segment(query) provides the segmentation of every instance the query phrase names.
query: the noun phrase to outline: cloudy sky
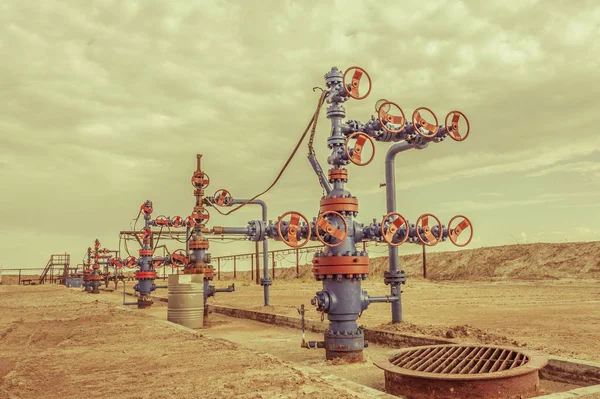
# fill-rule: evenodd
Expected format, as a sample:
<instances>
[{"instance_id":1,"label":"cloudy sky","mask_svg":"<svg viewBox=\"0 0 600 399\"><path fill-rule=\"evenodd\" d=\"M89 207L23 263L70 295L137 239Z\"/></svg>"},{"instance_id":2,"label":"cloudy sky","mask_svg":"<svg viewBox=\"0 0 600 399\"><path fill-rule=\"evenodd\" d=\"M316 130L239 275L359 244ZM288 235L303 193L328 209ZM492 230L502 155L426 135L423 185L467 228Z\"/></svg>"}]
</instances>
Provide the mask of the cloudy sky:
<instances>
[{"instance_id":1,"label":"cloudy sky","mask_svg":"<svg viewBox=\"0 0 600 399\"><path fill-rule=\"evenodd\" d=\"M1 0L0 5L0 185L1 189L0 262L5 267L43 267L51 253L69 252L77 263L96 237L108 248L118 248L118 231L128 229L143 200L152 199L156 214L189 216L194 201L190 178L195 166L195 153L203 153L203 165L211 180L208 194L225 187L237 198L249 198L269 185L287 158L313 112L318 96L311 87L324 84L323 75L334 65L342 69L355 65L365 68L374 81L371 95L363 101L350 100L346 106L348 118L367 121L380 97L397 102L409 115L417 106L428 106L441 118L450 110L461 109L471 120L471 134L465 142L447 141L397 156L398 211L414 222L421 213L434 213L445 223L456 214L468 215L476 228L472 247L528 242L590 241L600 239L600 137L593 127L599 125L598 99L600 92L600 7L596 1L519 0L499 2L467 1L335 1L97 0ZM278 185L263 198L268 202L270 219L290 209L315 217L321 190L302 147ZM383 159L389 144L377 143L375 161L367 167L350 166L350 189L360 200L359 220L366 223L385 214ZM225 218L212 211L211 225L243 226L260 216L260 210L249 206ZM212 257L253 250L252 243L212 244ZM325 167L327 123L323 112L316 139L317 153ZM453 249L449 242L438 245L437 250ZM401 254L419 249L405 244Z\"/></svg>"}]
</instances>

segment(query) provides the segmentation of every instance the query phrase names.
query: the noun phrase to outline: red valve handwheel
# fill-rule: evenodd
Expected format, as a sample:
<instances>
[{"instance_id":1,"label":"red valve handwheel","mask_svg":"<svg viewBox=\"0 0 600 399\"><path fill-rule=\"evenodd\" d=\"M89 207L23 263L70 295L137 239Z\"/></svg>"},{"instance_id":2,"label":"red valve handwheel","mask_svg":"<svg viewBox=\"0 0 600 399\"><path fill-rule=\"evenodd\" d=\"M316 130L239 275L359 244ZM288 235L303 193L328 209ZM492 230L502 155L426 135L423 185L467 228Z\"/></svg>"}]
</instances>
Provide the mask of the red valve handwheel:
<instances>
[{"instance_id":1,"label":"red valve handwheel","mask_svg":"<svg viewBox=\"0 0 600 399\"><path fill-rule=\"evenodd\" d=\"M231 195L228 191L224 189L220 189L215 192L214 197L214 203L219 206L228 206L232 203L231 202L233 199Z\"/></svg>"},{"instance_id":2,"label":"red valve handwheel","mask_svg":"<svg viewBox=\"0 0 600 399\"><path fill-rule=\"evenodd\" d=\"M129 268L133 268L135 267L136 259L134 256L129 256L129 257L125 259L124 264L125 267Z\"/></svg>"},{"instance_id":3,"label":"red valve handwheel","mask_svg":"<svg viewBox=\"0 0 600 399\"><path fill-rule=\"evenodd\" d=\"M98 239L96 239L95 242L95 247L96 251L100 246L100 243Z\"/></svg>"},{"instance_id":4,"label":"red valve handwheel","mask_svg":"<svg viewBox=\"0 0 600 399\"><path fill-rule=\"evenodd\" d=\"M448 136L452 139L456 141L464 141L468 137L470 130L470 124L468 118L460 111L455 110L448 113L445 118L445 125ZM458 124L462 115L466 123L467 130L462 137L459 131L459 126ZM450 125L448 124L450 116L452 116L452 119Z\"/></svg>"},{"instance_id":5,"label":"red valve handwheel","mask_svg":"<svg viewBox=\"0 0 600 399\"><path fill-rule=\"evenodd\" d=\"M141 237L142 241L146 242L150 237L151 237L152 233L150 228L143 228L141 231L142 235Z\"/></svg>"},{"instance_id":6,"label":"red valve handwheel","mask_svg":"<svg viewBox=\"0 0 600 399\"><path fill-rule=\"evenodd\" d=\"M102 252L103 254L107 254L108 253L108 249L107 248L103 248Z\"/></svg>"},{"instance_id":7,"label":"red valve handwheel","mask_svg":"<svg viewBox=\"0 0 600 399\"><path fill-rule=\"evenodd\" d=\"M200 212L193 212L191 216L194 220L195 223L207 223L210 219L210 214L207 209L203 208Z\"/></svg>"},{"instance_id":8,"label":"red valve handwheel","mask_svg":"<svg viewBox=\"0 0 600 399\"><path fill-rule=\"evenodd\" d=\"M474 233L472 224L468 218L462 215L457 215L452 218L448 224L448 237L452 243L456 246L461 247L468 245L471 241ZM462 244L458 244L457 241L458 236L465 230L463 229L470 228L470 234L468 240ZM452 229L451 226L453 221L458 218L464 218L456 227L457 228Z\"/></svg>"},{"instance_id":9,"label":"red valve handwheel","mask_svg":"<svg viewBox=\"0 0 600 399\"><path fill-rule=\"evenodd\" d=\"M408 239L409 233L409 225L407 220L400 214L396 212L391 212L384 216L381 225L381 234L383 238L386 243L392 246L399 246L404 243ZM396 233L403 225L407 226L406 227L406 233L404 238L400 242L394 243L393 238ZM398 216L395 220L389 223L389 219L394 216ZM384 228L387 227L387 230Z\"/></svg>"},{"instance_id":10,"label":"red valve handwheel","mask_svg":"<svg viewBox=\"0 0 600 399\"><path fill-rule=\"evenodd\" d=\"M188 216L186 219L186 226L192 228L190 227L194 227L196 223L195 222L192 216Z\"/></svg>"},{"instance_id":11,"label":"red valve handwheel","mask_svg":"<svg viewBox=\"0 0 600 399\"><path fill-rule=\"evenodd\" d=\"M417 237L421 243L427 246L434 246L438 244L442 240L443 234L441 221L433 214L422 214L417 220L415 224ZM438 225L440 229L440 233L439 238L436 238L434 234L433 234L429 225L429 217L434 218ZM419 225L421 222L423 233L427 242L422 238L419 232Z\"/></svg>"},{"instance_id":12,"label":"red valve handwheel","mask_svg":"<svg viewBox=\"0 0 600 399\"><path fill-rule=\"evenodd\" d=\"M378 114L379 121L383 129L388 132L393 134L398 133L405 128L406 119L405 115L403 111L396 103L387 101L380 105L377 112ZM401 126L397 129L391 129L386 127L386 123L393 125L398 125ZM388 112L395 107L397 114L398 110L400 115L392 115Z\"/></svg>"},{"instance_id":13,"label":"red valve handwheel","mask_svg":"<svg viewBox=\"0 0 600 399\"><path fill-rule=\"evenodd\" d=\"M435 137L438 132L438 120L436 115L428 108L424 107L420 107L415 109L412 116L412 123L415 128L415 131L420 135L425 138L431 138ZM420 114L420 110L428 111L434 118L436 124L432 124L426 121ZM431 134L426 134L422 132L418 127L417 129L417 124L427 130Z\"/></svg>"},{"instance_id":14,"label":"red valve handwheel","mask_svg":"<svg viewBox=\"0 0 600 399\"><path fill-rule=\"evenodd\" d=\"M171 227L177 228L182 226L183 225L183 221L182 217L178 216L176 216L171 219Z\"/></svg>"},{"instance_id":15,"label":"red valve handwheel","mask_svg":"<svg viewBox=\"0 0 600 399\"><path fill-rule=\"evenodd\" d=\"M350 162L356 165L360 166L364 166L369 164L373 160L375 153L375 146L373 140L365 133L359 132L355 132L350 135L346 140L345 147L345 152ZM371 156L367 162L361 162L361 157L362 151L364 144L369 141L373 149ZM354 144L352 156L350 152L349 144L351 139L356 138L356 143Z\"/></svg>"},{"instance_id":16,"label":"red valve handwheel","mask_svg":"<svg viewBox=\"0 0 600 399\"><path fill-rule=\"evenodd\" d=\"M165 264L164 260L156 260L154 261L153 262L153 268L157 269L163 267Z\"/></svg>"},{"instance_id":17,"label":"red valve handwheel","mask_svg":"<svg viewBox=\"0 0 600 399\"><path fill-rule=\"evenodd\" d=\"M368 73L363 69L359 67L354 66L349 68L344 72L343 79L343 86L345 91L347 95L355 99L360 100L366 98L370 94L371 88L371 79ZM369 87L365 95L360 97L359 92L359 87L360 81L364 74L368 81ZM351 86L350 90L348 89L347 76L350 71L354 71L351 79L350 86Z\"/></svg>"},{"instance_id":18,"label":"red valve handwheel","mask_svg":"<svg viewBox=\"0 0 600 399\"><path fill-rule=\"evenodd\" d=\"M123 262L122 259L118 258L112 258L110 262L112 266L117 267L115 268L119 269L123 266Z\"/></svg>"},{"instance_id":19,"label":"red valve handwheel","mask_svg":"<svg viewBox=\"0 0 600 399\"><path fill-rule=\"evenodd\" d=\"M169 222L169 219L165 216L161 216L163 215L156 217L155 222L156 225L161 226L168 226Z\"/></svg>"},{"instance_id":20,"label":"red valve handwheel","mask_svg":"<svg viewBox=\"0 0 600 399\"><path fill-rule=\"evenodd\" d=\"M344 217L339 213L335 211L327 211L320 214L316 222L315 230L317 239L326 246L331 247L336 247L342 244L347 236L348 230L348 226L346 221ZM333 215L339 217L342 221L344 225L344 229L343 231L338 228L327 221L325 217L329 215ZM323 230L332 237L336 238L339 242L335 244L331 244L324 241L321 236L319 232L319 228Z\"/></svg>"},{"instance_id":21,"label":"red valve handwheel","mask_svg":"<svg viewBox=\"0 0 600 399\"><path fill-rule=\"evenodd\" d=\"M308 226L309 222L305 216L300 213L292 211L288 211L279 217L277 225L277 231L279 239L289 246L293 248L299 248L305 245L309 240L311 236L311 228L308 229L308 234L305 240L298 244L297 237L297 233L299 232L300 224L300 219L303 219ZM284 219L287 215L292 215L289 223L287 235L288 239L286 240L283 236L281 229L281 224Z\"/></svg>"},{"instance_id":22,"label":"red valve handwheel","mask_svg":"<svg viewBox=\"0 0 600 399\"><path fill-rule=\"evenodd\" d=\"M175 268L187 265L189 262L189 256L187 252L183 249L178 249L173 252L170 257L170 262Z\"/></svg>"},{"instance_id":23,"label":"red valve handwheel","mask_svg":"<svg viewBox=\"0 0 600 399\"><path fill-rule=\"evenodd\" d=\"M200 189L204 189L208 187L210 183L210 179L208 175L204 172L200 171L195 171L191 179L192 186L195 188Z\"/></svg>"},{"instance_id":24,"label":"red valve handwheel","mask_svg":"<svg viewBox=\"0 0 600 399\"><path fill-rule=\"evenodd\" d=\"M141 211L149 215L152 214L153 210L153 208L151 207L149 207L144 204L142 204L140 208Z\"/></svg>"}]
</instances>

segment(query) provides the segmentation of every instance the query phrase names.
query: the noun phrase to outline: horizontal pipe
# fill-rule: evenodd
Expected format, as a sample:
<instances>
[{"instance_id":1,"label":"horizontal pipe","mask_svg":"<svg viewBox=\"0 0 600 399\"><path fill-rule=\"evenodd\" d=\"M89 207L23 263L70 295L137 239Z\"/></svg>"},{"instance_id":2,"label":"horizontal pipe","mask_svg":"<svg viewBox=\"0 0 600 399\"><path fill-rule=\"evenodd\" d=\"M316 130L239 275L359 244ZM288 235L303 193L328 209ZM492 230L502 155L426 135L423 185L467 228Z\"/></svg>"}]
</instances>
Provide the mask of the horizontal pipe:
<instances>
[{"instance_id":1,"label":"horizontal pipe","mask_svg":"<svg viewBox=\"0 0 600 399\"><path fill-rule=\"evenodd\" d=\"M165 285L163 286L155 286L156 289L166 289L169 287Z\"/></svg>"},{"instance_id":2,"label":"horizontal pipe","mask_svg":"<svg viewBox=\"0 0 600 399\"><path fill-rule=\"evenodd\" d=\"M138 304L137 300L136 302L124 302L123 305L138 305Z\"/></svg>"},{"instance_id":3,"label":"horizontal pipe","mask_svg":"<svg viewBox=\"0 0 600 399\"><path fill-rule=\"evenodd\" d=\"M325 348L325 342L323 341L305 341L303 340L300 347L308 349L321 348Z\"/></svg>"},{"instance_id":4,"label":"horizontal pipe","mask_svg":"<svg viewBox=\"0 0 600 399\"><path fill-rule=\"evenodd\" d=\"M246 227L230 227L214 226L213 229L215 231L219 231L223 232L220 234L228 234L247 235L248 233L248 228Z\"/></svg>"},{"instance_id":5,"label":"horizontal pipe","mask_svg":"<svg viewBox=\"0 0 600 399\"><path fill-rule=\"evenodd\" d=\"M369 303L385 303L396 302L400 300L400 298L396 296L369 296L368 299Z\"/></svg>"},{"instance_id":6,"label":"horizontal pipe","mask_svg":"<svg viewBox=\"0 0 600 399\"><path fill-rule=\"evenodd\" d=\"M215 288L214 290L215 294L217 292L235 292L235 284L231 284L229 287L225 288Z\"/></svg>"}]
</instances>

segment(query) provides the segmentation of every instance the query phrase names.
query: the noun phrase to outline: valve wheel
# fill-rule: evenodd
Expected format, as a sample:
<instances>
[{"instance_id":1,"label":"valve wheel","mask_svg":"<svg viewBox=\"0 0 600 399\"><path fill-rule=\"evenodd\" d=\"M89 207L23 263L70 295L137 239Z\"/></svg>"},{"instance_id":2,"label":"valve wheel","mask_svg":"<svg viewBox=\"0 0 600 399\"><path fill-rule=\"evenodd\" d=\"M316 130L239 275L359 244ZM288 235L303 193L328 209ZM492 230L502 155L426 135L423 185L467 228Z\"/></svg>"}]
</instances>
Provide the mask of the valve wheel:
<instances>
[{"instance_id":1,"label":"valve wheel","mask_svg":"<svg viewBox=\"0 0 600 399\"><path fill-rule=\"evenodd\" d=\"M155 260L157 261L153 261L153 268L158 269L164 266L165 265L165 261L163 260Z\"/></svg>"},{"instance_id":2,"label":"valve wheel","mask_svg":"<svg viewBox=\"0 0 600 399\"><path fill-rule=\"evenodd\" d=\"M345 147L345 152L347 157L349 161L358 166L365 166L369 164L373 160L375 153L375 145L371 137L369 137L366 133L360 132L355 132L350 135L346 140ZM362 150L364 145L367 141L370 143L373 149L371 156L366 162L361 162L362 158ZM350 150L349 146L350 140L356 137L356 141L352 150L352 155L350 155Z\"/></svg>"},{"instance_id":3,"label":"valve wheel","mask_svg":"<svg viewBox=\"0 0 600 399\"><path fill-rule=\"evenodd\" d=\"M394 102L386 101L380 105L377 112L378 114L379 121L383 129L388 132L393 134L398 133L405 128L406 118L404 113L402 109ZM396 108L396 112L399 111L400 115L390 115L389 110L395 107ZM397 129L392 129L387 127L386 124L397 125L401 126Z\"/></svg>"},{"instance_id":4,"label":"valve wheel","mask_svg":"<svg viewBox=\"0 0 600 399\"><path fill-rule=\"evenodd\" d=\"M186 266L189 262L189 256L186 250L182 249L178 249L171 253L170 260L171 265L176 268L183 266Z\"/></svg>"},{"instance_id":5,"label":"valve wheel","mask_svg":"<svg viewBox=\"0 0 600 399\"><path fill-rule=\"evenodd\" d=\"M408 239L409 233L409 226L408 222L402 215L397 212L391 212L384 216L381 225L381 234L383 238L386 243L392 246L399 246L404 243ZM406 233L404 238L399 242L394 243L393 238L396 233L404 224L406 227ZM388 220L394 216L397 216L397 218L391 222Z\"/></svg>"},{"instance_id":6,"label":"valve wheel","mask_svg":"<svg viewBox=\"0 0 600 399\"><path fill-rule=\"evenodd\" d=\"M215 192L214 197L214 203L219 206L229 206L231 203L233 199L231 195L228 191L224 189L220 189Z\"/></svg>"},{"instance_id":7,"label":"valve wheel","mask_svg":"<svg viewBox=\"0 0 600 399\"><path fill-rule=\"evenodd\" d=\"M375 104L375 112L378 113L380 108L381 108L384 103L388 103L387 104L385 107L385 112L388 112L390 108L389 101L386 99L379 99Z\"/></svg>"},{"instance_id":8,"label":"valve wheel","mask_svg":"<svg viewBox=\"0 0 600 399\"><path fill-rule=\"evenodd\" d=\"M308 226L309 222L305 216L298 212L292 211L288 211L279 217L277 225L277 231L279 239L289 246L293 248L299 248L307 244L311 236L311 228L308 229L308 234L305 240L298 244L298 239L297 235L299 231L300 225L300 219L303 219ZM292 215L288 226L287 241L283 236L281 229L281 225L284 219L287 215Z\"/></svg>"},{"instance_id":9,"label":"valve wheel","mask_svg":"<svg viewBox=\"0 0 600 399\"><path fill-rule=\"evenodd\" d=\"M155 222L156 225L161 226L168 226L169 224L169 218L165 217L167 216L160 216L156 217Z\"/></svg>"},{"instance_id":10,"label":"valve wheel","mask_svg":"<svg viewBox=\"0 0 600 399\"><path fill-rule=\"evenodd\" d=\"M195 171L191 179L192 186L197 189L204 189L208 187L210 183L210 180L209 175L202 171Z\"/></svg>"},{"instance_id":11,"label":"valve wheel","mask_svg":"<svg viewBox=\"0 0 600 399\"><path fill-rule=\"evenodd\" d=\"M176 216L171 219L171 227L178 228L182 226L183 225L183 221L182 217L178 216Z\"/></svg>"},{"instance_id":12,"label":"valve wheel","mask_svg":"<svg viewBox=\"0 0 600 399\"><path fill-rule=\"evenodd\" d=\"M194 222L199 224L203 223L207 223L210 219L210 214L208 210L204 208L202 210L198 212L194 211L191 216L193 218Z\"/></svg>"},{"instance_id":13,"label":"valve wheel","mask_svg":"<svg viewBox=\"0 0 600 399\"><path fill-rule=\"evenodd\" d=\"M195 226L195 221L192 216L188 216L186 219L186 226L191 228Z\"/></svg>"},{"instance_id":14,"label":"valve wheel","mask_svg":"<svg viewBox=\"0 0 600 399\"><path fill-rule=\"evenodd\" d=\"M434 246L438 244L442 240L443 234L442 226L441 222L435 215L431 214L422 214L417 220L415 224L417 237L422 244L428 246ZM429 217L434 218L438 225L440 230L439 238L436 238L434 234L433 234L429 225ZM425 241L419 231L419 224L423 225L421 226L425 237Z\"/></svg>"},{"instance_id":15,"label":"valve wheel","mask_svg":"<svg viewBox=\"0 0 600 399\"><path fill-rule=\"evenodd\" d=\"M445 126L448 136L455 141L464 141L468 137L470 130L470 124L468 118L460 111L455 110L448 113L445 118ZM459 131L459 122L462 115L466 123L466 131L462 137ZM448 122L451 115L452 119L449 126Z\"/></svg>"},{"instance_id":16,"label":"valve wheel","mask_svg":"<svg viewBox=\"0 0 600 399\"><path fill-rule=\"evenodd\" d=\"M370 94L372 86L370 77L368 73L363 69L356 66L348 68L344 73L343 78L343 87L347 95L355 99L360 100L364 99ZM367 78L369 86L367 91L364 96L359 96L359 85L363 75ZM354 71L351 80L350 84L347 83L347 76L350 71ZM350 89L347 87L350 86Z\"/></svg>"},{"instance_id":17,"label":"valve wheel","mask_svg":"<svg viewBox=\"0 0 600 399\"><path fill-rule=\"evenodd\" d=\"M471 241L474 233L472 224L468 218L462 215L457 215L452 218L448 224L448 237L452 243L456 246L461 247L468 245ZM462 244L458 244L458 237L465 229L470 227L470 233L469 237L466 242ZM454 229L451 228L453 221L458 218L464 218Z\"/></svg>"},{"instance_id":18,"label":"valve wheel","mask_svg":"<svg viewBox=\"0 0 600 399\"><path fill-rule=\"evenodd\" d=\"M145 213L149 215L152 214L153 210L154 209L150 206L146 206L145 203L141 205L140 210Z\"/></svg>"},{"instance_id":19,"label":"valve wheel","mask_svg":"<svg viewBox=\"0 0 600 399\"><path fill-rule=\"evenodd\" d=\"M142 229L140 232L142 233L141 238L143 242L145 242L151 238L152 233L150 228L142 228Z\"/></svg>"},{"instance_id":20,"label":"valve wheel","mask_svg":"<svg viewBox=\"0 0 600 399\"><path fill-rule=\"evenodd\" d=\"M136 258L133 256L129 256L129 257L125 259L124 264L125 267L130 268L135 268Z\"/></svg>"},{"instance_id":21,"label":"valve wheel","mask_svg":"<svg viewBox=\"0 0 600 399\"><path fill-rule=\"evenodd\" d=\"M315 224L315 230L316 236L319 241L326 246L331 247L336 247L342 244L347 236L348 230L348 226L346 221L344 217L339 213L335 211L327 211L320 214ZM344 230L342 231L337 227L328 222L325 218L328 215L333 215L339 217L342 221L344 225ZM321 229L331 236L337 239L339 242L335 244L331 244L324 241L319 232L319 229Z\"/></svg>"},{"instance_id":22,"label":"valve wheel","mask_svg":"<svg viewBox=\"0 0 600 399\"><path fill-rule=\"evenodd\" d=\"M420 135L425 138L431 138L435 137L439 130L437 117L430 108L423 107L419 107L414 110L412 117L412 123L415 128L415 131ZM429 112L433 117L435 121L435 124L432 124L426 121L421 115L419 111L423 110ZM423 133L420 128L417 128L417 124L429 132L429 134Z\"/></svg>"},{"instance_id":23,"label":"valve wheel","mask_svg":"<svg viewBox=\"0 0 600 399\"><path fill-rule=\"evenodd\" d=\"M122 268L123 266L123 260L119 258L112 258L110 262L110 264L118 269Z\"/></svg>"}]
</instances>

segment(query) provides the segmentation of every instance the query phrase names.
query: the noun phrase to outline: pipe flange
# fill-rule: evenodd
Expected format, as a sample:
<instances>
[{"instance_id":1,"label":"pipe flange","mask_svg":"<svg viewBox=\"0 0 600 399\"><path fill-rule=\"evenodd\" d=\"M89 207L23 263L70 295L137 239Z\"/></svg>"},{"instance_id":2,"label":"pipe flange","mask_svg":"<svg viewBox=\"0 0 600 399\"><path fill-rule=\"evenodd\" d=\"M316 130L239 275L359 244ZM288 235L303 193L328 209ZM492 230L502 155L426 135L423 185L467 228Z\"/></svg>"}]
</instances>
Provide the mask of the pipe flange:
<instances>
[{"instance_id":1,"label":"pipe flange","mask_svg":"<svg viewBox=\"0 0 600 399\"><path fill-rule=\"evenodd\" d=\"M324 76L326 83L327 87L331 87L333 85L341 83L343 79L343 74L338 68L334 66L331 70L327 72Z\"/></svg>"},{"instance_id":2,"label":"pipe flange","mask_svg":"<svg viewBox=\"0 0 600 399\"><path fill-rule=\"evenodd\" d=\"M260 281L261 286L271 286L273 282L272 279L268 278L261 278Z\"/></svg>"},{"instance_id":3,"label":"pipe flange","mask_svg":"<svg viewBox=\"0 0 600 399\"><path fill-rule=\"evenodd\" d=\"M259 220L253 220L248 222L249 231L248 238L251 241L255 241L255 242L264 240L266 235L266 226L264 222Z\"/></svg>"},{"instance_id":4,"label":"pipe flange","mask_svg":"<svg viewBox=\"0 0 600 399\"><path fill-rule=\"evenodd\" d=\"M336 338L349 337L347 338L355 337L359 337L364 335L363 329L359 327L355 330L327 330L323 333L325 337Z\"/></svg>"},{"instance_id":5,"label":"pipe flange","mask_svg":"<svg viewBox=\"0 0 600 399\"><path fill-rule=\"evenodd\" d=\"M405 272L406 271L400 270L398 271L385 271L384 274L384 282L386 285L393 284L393 285L406 284L407 276Z\"/></svg>"}]
</instances>

